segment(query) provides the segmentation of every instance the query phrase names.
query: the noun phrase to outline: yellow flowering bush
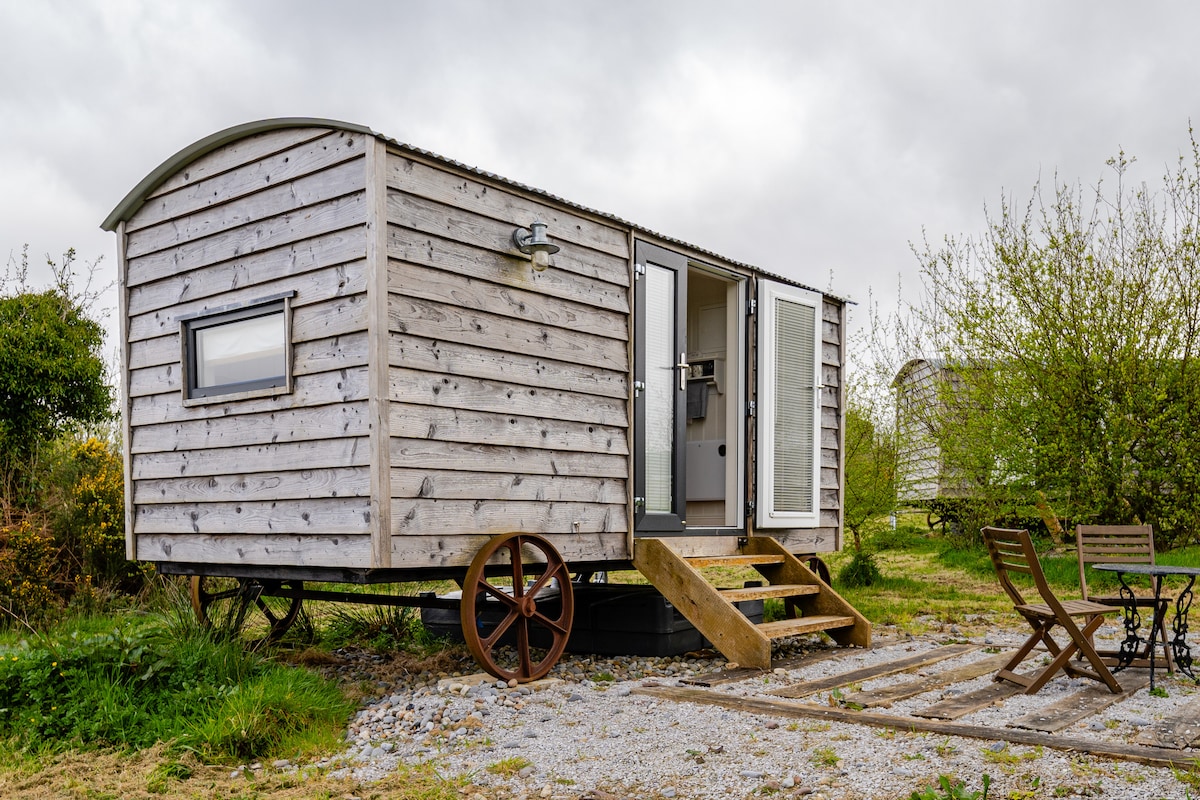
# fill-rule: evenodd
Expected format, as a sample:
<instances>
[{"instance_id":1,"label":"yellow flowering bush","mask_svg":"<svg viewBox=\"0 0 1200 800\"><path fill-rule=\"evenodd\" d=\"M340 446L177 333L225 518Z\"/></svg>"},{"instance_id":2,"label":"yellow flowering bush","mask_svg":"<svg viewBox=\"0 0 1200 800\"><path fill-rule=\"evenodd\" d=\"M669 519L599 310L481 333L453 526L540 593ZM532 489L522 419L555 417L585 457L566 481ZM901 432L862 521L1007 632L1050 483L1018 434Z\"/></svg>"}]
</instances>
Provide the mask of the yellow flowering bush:
<instances>
[{"instance_id":1,"label":"yellow flowering bush","mask_svg":"<svg viewBox=\"0 0 1200 800\"><path fill-rule=\"evenodd\" d=\"M57 548L43 520L38 515L30 514L4 524L0 529L0 602L7 617L20 619L32 624L43 621L64 604L63 600L54 589L57 567Z\"/></svg>"},{"instance_id":2,"label":"yellow flowering bush","mask_svg":"<svg viewBox=\"0 0 1200 800\"><path fill-rule=\"evenodd\" d=\"M69 510L70 529L67 537L74 546L84 577L95 576L103 580L124 579L129 574L129 566L125 559L123 474L121 458L108 444L94 437L75 443L70 457L79 473L70 495Z\"/></svg>"}]
</instances>

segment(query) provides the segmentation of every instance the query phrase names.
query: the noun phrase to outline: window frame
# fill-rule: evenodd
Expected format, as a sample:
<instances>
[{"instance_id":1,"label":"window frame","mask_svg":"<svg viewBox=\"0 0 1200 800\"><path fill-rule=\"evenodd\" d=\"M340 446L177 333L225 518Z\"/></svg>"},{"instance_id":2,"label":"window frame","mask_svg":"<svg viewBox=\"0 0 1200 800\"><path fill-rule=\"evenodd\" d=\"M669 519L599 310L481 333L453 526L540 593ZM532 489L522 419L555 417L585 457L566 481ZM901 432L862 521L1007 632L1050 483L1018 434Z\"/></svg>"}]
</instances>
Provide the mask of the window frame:
<instances>
[{"instance_id":1,"label":"window frame","mask_svg":"<svg viewBox=\"0 0 1200 800\"><path fill-rule=\"evenodd\" d=\"M178 317L181 353L183 405L190 406L287 394L293 391L292 315L291 306L295 291L288 291ZM282 375L265 376L257 379L201 387L196 385L197 374L196 357L196 335L199 331L258 317L282 313L283 320L284 371Z\"/></svg>"}]
</instances>

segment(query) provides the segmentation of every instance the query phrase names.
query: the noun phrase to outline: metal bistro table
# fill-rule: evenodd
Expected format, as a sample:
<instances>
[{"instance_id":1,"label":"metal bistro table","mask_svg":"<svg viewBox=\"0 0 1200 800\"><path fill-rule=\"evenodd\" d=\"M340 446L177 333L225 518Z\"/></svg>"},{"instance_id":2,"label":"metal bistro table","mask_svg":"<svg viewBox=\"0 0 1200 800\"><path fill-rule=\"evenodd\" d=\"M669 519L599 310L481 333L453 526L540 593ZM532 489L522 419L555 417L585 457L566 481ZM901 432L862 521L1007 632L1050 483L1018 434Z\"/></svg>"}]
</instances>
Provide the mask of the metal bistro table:
<instances>
[{"instance_id":1,"label":"metal bistro table","mask_svg":"<svg viewBox=\"0 0 1200 800\"><path fill-rule=\"evenodd\" d=\"M1172 624L1173 635L1170 646L1174 664L1191 679L1197 680L1192 670L1192 659L1186 639L1188 628L1187 617L1193 598L1193 586L1200 573L1200 568L1157 564L1115 563L1100 563L1090 565L1096 570L1116 573L1121 586L1120 595L1123 601L1125 637L1120 646L1116 672L1130 665L1135 658L1142 641L1138 634L1141 622L1133 591L1126 581L1126 575L1137 575L1149 577L1155 594L1154 614L1149 631L1150 689L1154 690L1154 664L1157 647L1154 641L1161 606L1162 578L1170 576L1187 576L1187 584L1175 598L1175 614Z\"/></svg>"}]
</instances>

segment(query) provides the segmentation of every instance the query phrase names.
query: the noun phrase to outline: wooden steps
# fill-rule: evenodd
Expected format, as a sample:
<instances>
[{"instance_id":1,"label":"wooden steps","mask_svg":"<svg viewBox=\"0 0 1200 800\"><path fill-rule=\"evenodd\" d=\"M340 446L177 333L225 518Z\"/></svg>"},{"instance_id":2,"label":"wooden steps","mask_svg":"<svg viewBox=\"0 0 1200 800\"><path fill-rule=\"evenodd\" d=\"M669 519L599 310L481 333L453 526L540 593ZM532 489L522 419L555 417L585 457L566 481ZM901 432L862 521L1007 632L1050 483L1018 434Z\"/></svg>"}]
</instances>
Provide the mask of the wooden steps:
<instances>
[{"instance_id":1,"label":"wooden steps","mask_svg":"<svg viewBox=\"0 0 1200 800\"><path fill-rule=\"evenodd\" d=\"M779 585L751 586L742 588L720 589L721 595L733 603L748 600L791 597L818 593L820 590L818 586L809 584L783 584Z\"/></svg>"},{"instance_id":2,"label":"wooden steps","mask_svg":"<svg viewBox=\"0 0 1200 800\"><path fill-rule=\"evenodd\" d=\"M853 626L857 620L851 616L819 615L802 617L794 619L787 619L761 623L757 628L770 638L774 639L806 633L834 630Z\"/></svg>"},{"instance_id":3,"label":"wooden steps","mask_svg":"<svg viewBox=\"0 0 1200 800\"><path fill-rule=\"evenodd\" d=\"M824 631L840 645L870 647L870 624L863 616L795 556L770 537L752 537L744 541L736 555L686 557L673 549L664 539L642 538L635 540L634 564L725 657L744 667L767 669L771 664L771 641L791 636ZM764 578L764 584L722 589L711 584L700 570L706 567L752 567ZM734 603L768 598L782 598L790 618L755 624L742 614Z\"/></svg>"}]
</instances>

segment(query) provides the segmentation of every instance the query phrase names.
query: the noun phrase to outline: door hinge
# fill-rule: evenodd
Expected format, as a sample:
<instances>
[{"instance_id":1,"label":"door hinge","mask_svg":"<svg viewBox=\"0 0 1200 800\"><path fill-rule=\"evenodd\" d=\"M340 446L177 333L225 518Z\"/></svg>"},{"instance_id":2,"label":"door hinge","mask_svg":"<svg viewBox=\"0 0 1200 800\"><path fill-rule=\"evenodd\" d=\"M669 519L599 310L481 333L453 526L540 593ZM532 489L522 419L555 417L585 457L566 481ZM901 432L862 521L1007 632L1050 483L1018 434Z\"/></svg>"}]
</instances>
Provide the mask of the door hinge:
<instances>
[{"instance_id":1,"label":"door hinge","mask_svg":"<svg viewBox=\"0 0 1200 800\"><path fill-rule=\"evenodd\" d=\"M645 497L633 497L635 508L644 508L646 502Z\"/></svg>"},{"instance_id":2,"label":"door hinge","mask_svg":"<svg viewBox=\"0 0 1200 800\"><path fill-rule=\"evenodd\" d=\"M634 268L635 280L639 279L646 274L647 268L645 264L635 263Z\"/></svg>"},{"instance_id":3,"label":"door hinge","mask_svg":"<svg viewBox=\"0 0 1200 800\"><path fill-rule=\"evenodd\" d=\"M633 384L635 395L639 394L646 389L646 384L642 381L637 381L635 380Z\"/></svg>"},{"instance_id":4,"label":"door hinge","mask_svg":"<svg viewBox=\"0 0 1200 800\"><path fill-rule=\"evenodd\" d=\"M755 505L755 501L751 500L746 502L746 516L749 517L754 515L756 506Z\"/></svg>"},{"instance_id":5,"label":"door hinge","mask_svg":"<svg viewBox=\"0 0 1200 800\"><path fill-rule=\"evenodd\" d=\"M751 417L755 416L756 412L756 400L750 400L747 404L747 416Z\"/></svg>"},{"instance_id":6,"label":"door hinge","mask_svg":"<svg viewBox=\"0 0 1200 800\"><path fill-rule=\"evenodd\" d=\"M747 303L747 315L752 316L756 314L757 308L757 299L749 299Z\"/></svg>"}]
</instances>

